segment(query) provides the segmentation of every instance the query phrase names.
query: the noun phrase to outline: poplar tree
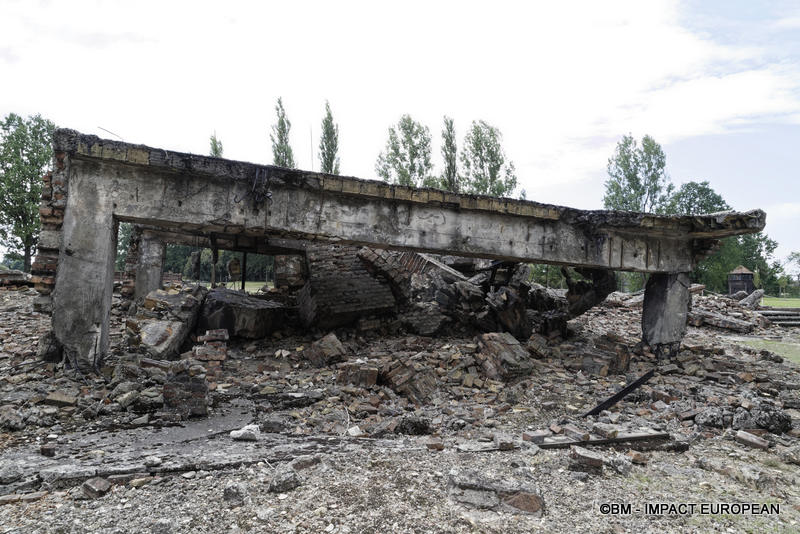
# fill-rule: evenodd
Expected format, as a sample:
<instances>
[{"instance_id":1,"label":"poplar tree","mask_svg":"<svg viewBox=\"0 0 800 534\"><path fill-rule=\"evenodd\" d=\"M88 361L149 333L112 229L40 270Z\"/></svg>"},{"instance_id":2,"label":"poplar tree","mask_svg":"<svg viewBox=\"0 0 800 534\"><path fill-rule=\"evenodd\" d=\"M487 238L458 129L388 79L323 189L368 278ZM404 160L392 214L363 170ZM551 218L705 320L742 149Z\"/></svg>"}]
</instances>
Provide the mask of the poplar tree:
<instances>
[{"instance_id":1,"label":"poplar tree","mask_svg":"<svg viewBox=\"0 0 800 534\"><path fill-rule=\"evenodd\" d=\"M454 193L458 193L460 188L457 165L457 146L456 135L454 125L454 120L450 117L445 116L443 120L442 139L442 146L441 150L444 164L440 186L443 189Z\"/></svg>"},{"instance_id":2,"label":"poplar tree","mask_svg":"<svg viewBox=\"0 0 800 534\"><path fill-rule=\"evenodd\" d=\"M272 132L270 136L272 144L273 156L273 164L279 166L289 168L294 168L295 164L291 147L289 141L289 135L291 124L287 117L282 103L282 99L279 97L275 108L277 117L277 121L272 127Z\"/></svg>"},{"instance_id":3,"label":"poplar tree","mask_svg":"<svg viewBox=\"0 0 800 534\"><path fill-rule=\"evenodd\" d=\"M506 161L506 156L501 144L502 135L498 129L482 121L473 121L465 139L464 148L461 154L463 173L463 189L470 193L501 197L510 195L518 184L513 163Z\"/></svg>"},{"instance_id":4,"label":"poplar tree","mask_svg":"<svg viewBox=\"0 0 800 534\"><path fill-rule=\"evenodd\" d=\"M605 183L604 206L608 209L644 212L662 212L667 208L673 189L665 170L666 156L662 148L652 137L646 135L642 138L641 147L631 135L626 135L617 145L614 155L608 161L607 171L609 178Z\"/></svg>"},{"instance_id":5,"label":"poplar tree","mask_svg":"<svg viewBox=\"0 0 800 534\"><path fill-rule=\"evenodd\" d=\"M380 153L375 168L378 175L385 181L401 185L416 187L421 185L428 186L436 186L436 180L432 175L431 150L431 136L428 128L413 120L408 114L402 116L397 125L390 127L388 132L389 136L384 151Z\"/></svg>"},{"instance_id":6,"label":"poplar tree","mask_svg":"<svg viewBox=\"0 0 800 534\"><path fill-rule=\"evenodd\" d=\"M211 156L220 158L223 157L223 145L221 141L217 137L215 132L209 137L210 144L209 155Z\"/></svg>"},{"instance_id":7,"label":"poplar tree","mask_svg":"<svg viewBox=\"0 0 800 534\"><path fill-rule=\"evenodd\" d=\"M338 138L339 134L339 130L338 125L334 123L329 103L326 100L325 107L325 115L322 121L321 130L321 137L319 147L319 157L321 165L320 172L331 174L339 174Z\"/></svg>"}]
</instances>

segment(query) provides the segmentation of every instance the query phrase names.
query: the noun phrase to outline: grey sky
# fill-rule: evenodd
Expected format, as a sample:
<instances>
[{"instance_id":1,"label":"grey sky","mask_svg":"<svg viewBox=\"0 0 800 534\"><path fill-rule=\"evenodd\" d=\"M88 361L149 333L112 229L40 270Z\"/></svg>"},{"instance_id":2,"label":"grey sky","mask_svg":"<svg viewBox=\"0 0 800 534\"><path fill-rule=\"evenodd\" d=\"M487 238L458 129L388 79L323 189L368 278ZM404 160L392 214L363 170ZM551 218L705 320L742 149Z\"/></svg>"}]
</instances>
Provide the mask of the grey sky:
<instances>
[{"instance_id":1,"label":"grey sky","mask_svg":"<svg viewBox=\"0 0 800 534\"><path fill-rule=\"evenodd\" d=\"M668 170L674 181L707 180L737 209L764 208L768 213L768 234L779 241L781 257L800 247L800 186L798 182L800 127L800 10L791 3L671 2L198 2L0 1L0 115L40 113L61 125L108 138L99 126L117 133L127 141L206 154L209 135L216 130L229 158L270 163L269 133L276 98L281 95L292 124L292 142L298 167L317 168L316 149L325 99L329 100L340 131L342 173L373 179L375 159L385 143L387 127L406 112L431 128L439 168L439 133L443 114L454 117L460 138L471 120L483 119L502 129L507 154L514 162L528 199L587 208L601 208L606 162L622 134L651 135L666 149Z\"/></svg>"}]
</instances>

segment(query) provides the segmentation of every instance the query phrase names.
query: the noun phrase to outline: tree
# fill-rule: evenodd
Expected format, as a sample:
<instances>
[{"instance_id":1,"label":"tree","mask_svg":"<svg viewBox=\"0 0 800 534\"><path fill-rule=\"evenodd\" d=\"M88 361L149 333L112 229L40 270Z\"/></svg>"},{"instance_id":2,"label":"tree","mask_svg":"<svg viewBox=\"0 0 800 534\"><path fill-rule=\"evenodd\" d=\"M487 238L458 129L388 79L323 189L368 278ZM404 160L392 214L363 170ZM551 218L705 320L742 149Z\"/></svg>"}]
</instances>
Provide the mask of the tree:
<instances>
[{"instance_id":1,"label":"tree","mask_svg":"<svg viewBox=\"0 0 800 534\"><path fill-rule=\"evenodd\" d=\"M319 147L319 157L321 165L321 172L331 174L339 174L338 138L339 134L339 130L338 125L334 123L329 103L326 100L325 107L325 115L322 121L321 130L321 135Z\"/></svg>"},{"instance_id":2,"label":"tree","mask_svg":"<svg viewBox=\"0 0 800 534\"><path fill-rule=\"evenodd\" d=\"M440 185L442 189L455 193L459 192L460 188L457 165L457 149L456 134L454 126L454 120L446 115L443 120L442 139L442 146L441 150L444 164Z\"/></svg>"},{"instance_id":3,"label":"tree","mask_svg":"<svg viewBox=\"0 0 800 534\"><path fill-rule=\"evenodd\" d=\"M52 150L52 137L55 127L53 123L37 114L25 119L11 112L0 125L0 243L23 257L23 270L29 273L32 259L37 244L40 227L39 208L42 192L42 177L51 167L53 155Z\"/></svg>"},{"instance_id":4,"label":"tree","mask_svg":"<svg viewBox=\"0 0 800 534\"><path fill-rule=\"evenodd\" d=\"M275 108L277 117L277 122L272 127L272 132L270 136L272 144L273 156L273 164L282 167L291 168L295 167L292 150L289 141L289 135L291 124L287 117L282 103L282 99L279 97Z\"/></svg>"},{"instance_id":5,"label":"tree","mask_svg":"<svg viewBox=\"0 0 800 534\"><path fill-rule=\"evenodd\" d=\"M799 269L800 267L800 252L795 251L795 252L790 253L787 260L789 264L795 264ZM798 280L800 280L800 274L798 274Z\"/></svg>"},{"instance_id":6,"label":"tree","mask_svg":"<svg viewBox=\"0 0 800 534\"><path fill-rule=\"evenodd\" d=\"M640 147L632 136L627 135L618 143L613 157L608 160L607 170L609 178L605 183L606 190L604 198L604 206L608 209L632 211L651 213L664 211L673 189L665 172L666 156L660 145L650 136L644 136Z\"/></svg>"},{"instance_id":7,"label":"tree","mask_svg":"<svg viewBox=\"0 0 800 534\"><path fill-rule=\"evenodd\" d=\"M385 181L402 185L415 187L420 185L429 186L436 186L436 180L432 176L431 149L431 136L428 128L413 120L408 114L401 116L400 120L396 125L389 128L389 135L384 152L380 153L375 168L378 175Z\"/></svg>"},{"instance_id":8,"label":"tree","mask_svg":"<svg viewBox=\"0 0 800 534\"><path fill-rule=\"evenodd\" d=\"M213 157L217 157L219 158L223 157L223 145L221 141L217 137L215 132L209 137L210 143L209 155Z\"/></svg>"},{"instance_id":9,"label":"tree","mask_svg":"<svg viewBox=\"0 0 800 534\"><path fill-rule=\"evenodd\" d=\"M115 263L115 270L119 271L123 271L125 267L125 263L127 256L133 230L133 223L124 222L120 222L118 227L117 244Z\"/></svg>"},{"instance_id":10,"label":"tree","mask_svg":"<svg viewBox=\"0 0 800 534\"><path fill-rule=\"evenodd\" d=\"M711 188L708 181L698 182L691 181L683 184L680 187L667 201L664 209L665 213L671 214L694 215L712 213L731 209L724 199Z\"/></svg>"},{"instance_id":11,"label":"tree","mask_svg":"<svg viewBox=\"0 0 800 534\"><path fill-rule=\"evenodd\" d=\"M464 148L461 155L462 165L464 170L463 181L463 189L470 193L488 195L499 197L510 195L516 186L517 182L514 165L510 162L506 163L506 157L501 145L501 134L499 130L483 121L473 121L465 139Z\"/></svg>"}]
</instances>

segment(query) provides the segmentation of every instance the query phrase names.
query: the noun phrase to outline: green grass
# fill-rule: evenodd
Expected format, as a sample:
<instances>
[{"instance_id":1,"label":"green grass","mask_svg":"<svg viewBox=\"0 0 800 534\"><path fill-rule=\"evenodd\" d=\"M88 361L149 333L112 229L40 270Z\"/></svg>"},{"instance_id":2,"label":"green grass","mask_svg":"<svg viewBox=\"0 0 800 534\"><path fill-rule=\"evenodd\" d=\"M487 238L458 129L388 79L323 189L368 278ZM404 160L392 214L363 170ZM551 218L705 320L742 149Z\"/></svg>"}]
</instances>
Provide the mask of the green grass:
<instances>
[{"instance_id":1,"label":"green grass","mask_svg":"<svg viewBox=\"0 0 800 534\"><path fill-rule=\"evenodd\" d=\"M763 306L769 306L779 308L800 308L800 298L789 298L767 297L763 297L761 304Z\"/></svg>"},{"instance_id":2,"label":"green grass","mask_svg":"<svg viewBox=\"0 0 800 534\"><path fill-rule=\"evenodd\" d=\"M765 349L780 355L800 365L800 343L792 343L781 341L777 341L761 339L739 339L737 342L758 350L763 350Z\"/></svg>"},{"instance_id":3,"label":"green grass","mask_svg":"<svg viewBox=\"0 0 800 534\"><path fill-rule=\"evenodd\" d=\"M266 282L254 281L245 281L245 288L246 292L250 293L254 293L258 292L260 288L264 286ZM233 289L241 289L241 282L231 283L226 284L226 287ZM205 286L209 286L211 282L205 281L201 281L200 284ZM273 283L269 281L266 285L273 287Z\"/></svg>"}]
</instances>

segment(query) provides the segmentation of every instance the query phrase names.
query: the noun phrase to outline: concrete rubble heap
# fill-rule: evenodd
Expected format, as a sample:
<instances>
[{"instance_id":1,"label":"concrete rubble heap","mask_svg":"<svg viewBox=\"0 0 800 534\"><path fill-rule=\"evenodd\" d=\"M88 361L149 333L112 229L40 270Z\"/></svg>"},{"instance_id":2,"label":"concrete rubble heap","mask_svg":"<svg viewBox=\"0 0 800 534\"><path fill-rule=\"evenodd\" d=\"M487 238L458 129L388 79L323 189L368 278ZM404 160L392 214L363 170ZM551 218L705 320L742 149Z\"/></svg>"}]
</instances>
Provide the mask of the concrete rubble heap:
<instances>
[{"instance_id":1,"label":"concrete rubble heap","mask_svg":"<svg viewBox=\"0 0 800 534\"><path fill-rule=\"evenodd\" d=\"M88 499L111 504L121 498L134 499L146 487L148 502L167 502L163 487L202 485L209 472L219 479L218 495L256 518L258 505L290 494L292 517L303 516L301 502L331 499L346 510L357 528L366 528L370 514L356 511L335 495L347 477L373 472L369 492L376 494L410 483L415 495L429 495L429 502L414 504L445 523L444 509L506 532L535 519L555 528L590 518L569 502L599 483L606 498L622 500L639 481L661 478L659 491L668 499L777 499L784 503L800 497L790 479L800 462L800 370L777 354L740 345L724 326L691 325L674 358L662 361L638 340L642 309L637 296L618 293L570 321L565 336L534 333L522 343L509 332L448 332L437 337L359 330L357 324L316 335L298 326L285 326L258 340L230 336L227 330L191 332L180 359L159 359L127 341L130 300L115 298L112 311L112 353L98 376L65 373L66 361L37 365L37 338L48 329L47 316L30 311L34 291L1 291L0 423L4 444L0 451L0 511L4 521L26 521L16 507L37 500L75 506ZM797 340L795 330L767 324L757 313L726 297L704 296L693 287L692 312L712 312L750 323L754 333ZM660 370L650 381L596 417L581 415L653 366ZM412 511L403 518L379 504L377 510L410 529L416 522ZM262 514L267 528L281 528L284 516ZM163 296L148 310L166 314ZM408 480L395 473L399 465L417 477ZM166 521L165 511L139 521ZM698 487L689 480L708 480L713 487ZM792 521L791 509L773 521ZM193 290L170 295L173 304ZM442 473L429 480L419 472Z\"/></svg>"}]
</instances>

